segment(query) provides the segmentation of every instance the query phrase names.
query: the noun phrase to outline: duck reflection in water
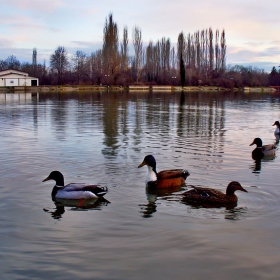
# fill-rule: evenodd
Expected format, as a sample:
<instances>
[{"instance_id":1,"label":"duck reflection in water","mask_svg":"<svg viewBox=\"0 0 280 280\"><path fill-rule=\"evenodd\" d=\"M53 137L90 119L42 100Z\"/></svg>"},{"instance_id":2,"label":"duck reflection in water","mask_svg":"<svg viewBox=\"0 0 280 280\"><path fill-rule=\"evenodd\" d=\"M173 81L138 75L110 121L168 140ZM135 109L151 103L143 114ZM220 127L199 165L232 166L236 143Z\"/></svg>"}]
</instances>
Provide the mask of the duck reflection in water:
<instances>
[{"instance_id":1,"label":"duck reflection in water","mask_svg":"<svg viewBox=\"0 0 280 280\"><path fill-rule=\"evenodd\" d=\"M241 219L246 209L247 208L241 207L237 207L238 198L234 193L238 190L245 192L249 192L241 186L239 182L233 181L229 183L225 194L219 190L208 188L201 187L191 186L193 189L183 193L177 195L182 197L181 202L195 209L207 208L208 209L220 209L225 208L225 210L219 213L225 214L225 219L229 219L234 220ZM213 213L214 217L217 213Z\"/></svg>"},{"instance_id":2,"label":"duck reflection in water","mask_svg":"<svg viewBox=\"0 0 280 280\"><path fill-rule=\"evenodd\" d=\"M183 197L181 201L184 204L191 206L191 207L196 209L203 208L225 208L226 210L230 210L234 209L237 205L237 202L227 203L229 204L215 203L211 203L203 202L191 201Z\"/></svg>"},{"instance_id":3,"label":"duck reflection in water","mask_svg":"<svg viewBox=\"0 0 280 280\"><path fill-rule=\"evenodd\" d=\"M146 187L146 195L148 202L147 204L140 204L140 213L142 213L144 218L149 218L153 216L153 213L157 212L157 205L156 201L160 198L164 198L165 199L175 194L174 193L174 192L178 192L184 190L185 185L181 185L183 186L177 186L173 188L165 189L159 189L151 187Z\"/></svg>"},{"instance_id":4,"label":"duck reflection in water","mask_svg":"<svg viewBox=\"0 0 280 280\"><path fill-rule=\"evenodd\" d=\"M261 164L262 160L261 159L257 159L253 162L255 163L251 166L252 171L253 169L252 173L260 173L261 169Z\"/></svg>"},{"instance_id":5,"label":"duck reflection in water","mask_svg":"<svg viewBox=\"0 0 280 280\"><path fill-rule=\"evenodd\" d=\"M103 197L100 198L90 199L73 200L57 199L53 199L55 205L55 209L53 211L49 209L45 208L43 210L48 213L50 213L53 218L58 220L62 218L62 216L65 212L65 207L69 207L71 211L80 211L97 210L101 210L103 206L107 206L110 202Z\"/></svg>"},{"instance_id":6,"label":"duck reflection in water","mask_svg":"<svg viewBox=\"0 0 280 280\"><path fill-rule=\"evenodd\" d=\"M275 159L275 155L271 156L265 156L261 159L254 159L254 163L251 167L252 171L253 169L252 173L260 173L262 165L263 162L267 162L272 161Z\"/></svg>"},{"instance_id":7,"label":"duck reflection in water","mask_svg":"<svg viewBox=\"0 0 280 280\"><path fill-rule=\"evenodd\" d=\"M271 126L276 126L276 128L274 132L274 134L276 138L276 143L278 144L279 143L280 129L280 125L279 121L275 121L273 125Z\"/></svg>"},{"instance_id":8,"label":"duck reflection in water","mask_svg":"<svg viewBox=\"0 0 280 280\"><path fill-rule=\"evenodd\" d=\"M230 208L226 207L225 215L225 219L232 220L238 220L243 219L243 215L246 214L247 210L247 207L236 207Z\"/></svg>"}]
</instances>

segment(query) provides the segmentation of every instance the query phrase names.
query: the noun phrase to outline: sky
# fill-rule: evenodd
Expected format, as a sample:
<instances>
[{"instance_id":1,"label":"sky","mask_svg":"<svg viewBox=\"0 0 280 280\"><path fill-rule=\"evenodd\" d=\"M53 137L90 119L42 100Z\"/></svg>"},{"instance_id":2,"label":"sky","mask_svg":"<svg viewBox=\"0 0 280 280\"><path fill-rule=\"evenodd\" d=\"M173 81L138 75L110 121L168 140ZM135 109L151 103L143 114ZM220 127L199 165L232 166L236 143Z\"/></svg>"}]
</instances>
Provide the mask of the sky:
<instances>
[{"instance_id":1,"label":"sky","mask_svg":"<svg viewBox=\"0 0 280 280\"><path fill-rule=\"evenodd\" d=\"M123 29L127 26L130 43L132 40L132 29L136 26L140 28L144 45L151 41L155 42L164 37L169 38L175 46L180 32L185 34L197 32L210 27L214 30L225 30L227 49L227 65L235 65L252 66L270 72L273 66L278 67L280 63L280 4L275 0L198 0L194 1L186 0L75 0L0 0L0 59L5 60L8 56L13 55L22 62L32 62L32 49L37 48L37 62L48 65L50 56L58 46L64 46L70 55L79 50L89 54L101 48L103 41L103 28L107 17L111 12L119 30L119 37L122 38ZM131 45L129 50L133 55L133 49Z\"/></svg>"}]
</instances>

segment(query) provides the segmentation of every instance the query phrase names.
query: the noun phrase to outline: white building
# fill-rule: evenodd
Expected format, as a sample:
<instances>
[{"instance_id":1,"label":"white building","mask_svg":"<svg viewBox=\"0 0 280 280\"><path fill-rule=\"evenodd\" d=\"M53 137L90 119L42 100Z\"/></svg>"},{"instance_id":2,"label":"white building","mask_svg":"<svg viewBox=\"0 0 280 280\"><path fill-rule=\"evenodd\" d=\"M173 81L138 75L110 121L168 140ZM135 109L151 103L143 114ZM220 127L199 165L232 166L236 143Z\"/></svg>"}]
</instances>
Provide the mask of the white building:
<instances>
[{"instance_id":1,"label":"white building","mask_svg":"<svg viewBox=\"0 0 280 280\"><path fill-rule=\"evenodd\" d=\"M38 86L39 84L39 79L34 77L30 77L28 73L23 72L11 69L7 69L9 70L0 71L0 86L8 87L11 86Z\"/></svg>"}]
</instances>

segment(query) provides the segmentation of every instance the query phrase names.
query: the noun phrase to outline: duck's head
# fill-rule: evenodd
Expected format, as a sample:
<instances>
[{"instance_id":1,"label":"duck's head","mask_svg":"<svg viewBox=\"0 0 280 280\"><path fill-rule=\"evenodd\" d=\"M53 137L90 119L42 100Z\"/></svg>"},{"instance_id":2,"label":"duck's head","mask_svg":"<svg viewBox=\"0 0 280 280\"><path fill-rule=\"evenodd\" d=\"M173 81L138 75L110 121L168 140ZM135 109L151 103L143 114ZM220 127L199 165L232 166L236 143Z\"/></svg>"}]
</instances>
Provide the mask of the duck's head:
<instances>
[{"instance_id":1,"label":"duck's head","mask_svg":"<svg viewBox=\"0 0 280 280\"><path fill-rule=\"evenodd\" d=\"M280 124L279 121L275 121L273 125L272 126L276 125L279 129L280 128Z\"/></svg>"},{"instance_id":2,"label":"duck's head","mask_svg":"<svg viewBox=\"0 0 280 280\"><path fill-rule=\"evenodd\" d=\"M52 180L56 181L56 185L59 186L64 186L64 178L61 172L57 171L52 171L47 178L44 179L43 182L50 180Z\"/></svg>"},{"instance_id":3,"label":"duck's head","mask_svg":"<svg viewBox=\"0 0 280 280\"><path fill-rule=\"evenodd\" d=\"M156 170L156 162L155 158L151 155L147 155L144 159L142 163L138 166L138 168L143 167L145 165L149 166L147 167L152 167L153 171L156 173L157 173Z\"/></svg>"},{"instance_id":4,"label":"duck's head","mask_svg":"<svg viewBox=\"0 0 280 280\"><path fill-rule=\"evenodd\" d=\"M258 146L256 147L262 147L262 140L259 138L255 138L251 144L248 146L251 146L255 144Z\"/></svg>"},{"instance_id":5,"label":"duck's head","mask_svg":"<svg viewBox=\"0 0 280 280\"><path fill-rule=\"evenodd\" d=\"M233 181L229 183L227 187L226 194L230 196L231 195L233 195L235 191L239 190L245 192L249 192L243 188L240 183L236 181Z\"/></svg>"}]
</instances>

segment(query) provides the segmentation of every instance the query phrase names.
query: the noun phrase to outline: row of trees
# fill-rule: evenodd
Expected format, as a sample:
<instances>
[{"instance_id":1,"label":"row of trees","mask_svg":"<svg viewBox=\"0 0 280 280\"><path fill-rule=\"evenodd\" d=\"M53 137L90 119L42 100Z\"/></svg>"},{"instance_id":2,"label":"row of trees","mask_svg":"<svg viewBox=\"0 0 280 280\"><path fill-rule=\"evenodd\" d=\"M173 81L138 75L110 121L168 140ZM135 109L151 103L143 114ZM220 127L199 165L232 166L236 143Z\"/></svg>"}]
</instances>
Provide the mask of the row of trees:
<instances>
[{"instance_id":1,"label":"row of trees","mask_svg":"<svg viewBox=\"0 0 280 280\"><path fill-rule=\"evenodd\" d=\"M37 63L37 50L33 49L32 63L20 63L13 55L4 60L0 60L0 70L11 68L27 72L31 75L39 78L41 84L124 84L140 83L184 85L195 85L204 84L230 87L253 86L265 86L280 83L279 72L274 68L270 75L257 68L238 66L226 66L226 41L225 30L215 32L210 28L185 35L182 31L178 37L177 46L172 45L170 39L164 37L156 42L151 41L144 48L141 29L137 26L133 27L131 45L129 43L127 26L123 28L121 40L119 36L118 24L113 20L113 15L109 14L105 21L103 32L103 47L93 52L89 55L78 49L74 55L69 56L65 47L59 46L50 57L49 65ZM133 46L134 55L130 55L129 46Z\"/></svg>"}]
</instances>

